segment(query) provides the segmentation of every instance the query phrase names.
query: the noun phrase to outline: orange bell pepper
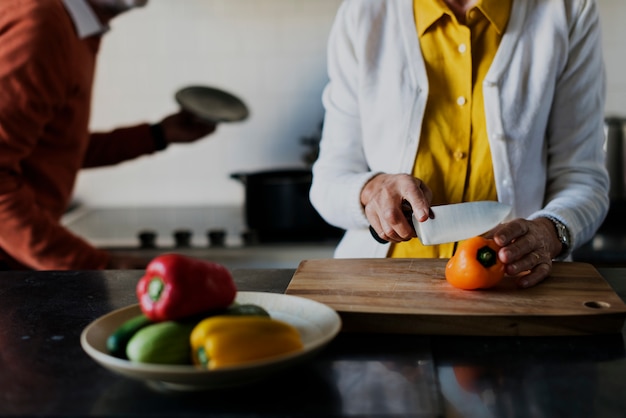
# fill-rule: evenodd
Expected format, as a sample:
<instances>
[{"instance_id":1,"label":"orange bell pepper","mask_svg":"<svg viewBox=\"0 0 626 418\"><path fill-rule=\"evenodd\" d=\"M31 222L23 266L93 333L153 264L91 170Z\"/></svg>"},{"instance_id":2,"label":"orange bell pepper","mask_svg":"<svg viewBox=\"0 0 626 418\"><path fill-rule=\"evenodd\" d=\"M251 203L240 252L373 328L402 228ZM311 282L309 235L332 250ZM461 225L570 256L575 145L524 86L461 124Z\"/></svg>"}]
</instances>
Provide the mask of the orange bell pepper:
<instances>
[{"instance_id":1,"label":"orange bell pepper","mask_svg":"<svg viewBox=\"0 0 626 418\"><path fill-rule=\"evenodd\" d=\"M505 265L497 258L497 253L500 248L492 239L477 236L464 241L460 242L455 253L449 260L445 269L445 276L447 281L453 286L461 289L470 290L491 288L500 282L503 278L505 274Z\"/></svg>"}]
</instances>

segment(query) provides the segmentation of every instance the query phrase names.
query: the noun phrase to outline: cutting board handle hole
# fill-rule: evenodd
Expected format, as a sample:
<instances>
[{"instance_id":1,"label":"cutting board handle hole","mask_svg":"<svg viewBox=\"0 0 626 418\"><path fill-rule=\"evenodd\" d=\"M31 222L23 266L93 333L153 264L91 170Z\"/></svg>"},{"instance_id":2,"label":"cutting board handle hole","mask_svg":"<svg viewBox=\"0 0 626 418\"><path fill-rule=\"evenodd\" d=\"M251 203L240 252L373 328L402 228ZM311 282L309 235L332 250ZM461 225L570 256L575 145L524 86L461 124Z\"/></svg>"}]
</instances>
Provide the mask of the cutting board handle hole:
<instances>
[{"instance_id":1,"label":"cutting board handle hole","mask_svg":"<svg viewBox=\"0 0 626 418\"><path fill-rule=\"evenodd\" d=\"M609 303L600 301L588 301L584 303L584 306L589 308L596 309L605 309L610 308L611 305Z\"/></svg>"}]
</instances>

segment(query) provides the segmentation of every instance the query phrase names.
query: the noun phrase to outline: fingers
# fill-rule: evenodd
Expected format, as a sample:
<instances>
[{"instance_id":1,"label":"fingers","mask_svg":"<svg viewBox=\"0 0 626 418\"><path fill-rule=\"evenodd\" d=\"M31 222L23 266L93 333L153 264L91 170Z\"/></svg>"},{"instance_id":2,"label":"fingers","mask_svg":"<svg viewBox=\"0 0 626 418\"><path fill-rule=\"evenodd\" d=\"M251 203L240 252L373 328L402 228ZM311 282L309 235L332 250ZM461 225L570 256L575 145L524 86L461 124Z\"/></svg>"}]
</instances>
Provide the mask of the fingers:
<instances>
[{"instance_id":1,"label":"fingers","mask_svg":"<svg viewBox=\"0 0 626 418\"><path fill-rule=\"evenodd\" d=\"M385 232L377 232L376 228L370 225L369 227L370 233L372 236L378 243L385 244L389 243L390 241L384 233Z\"/></svg>"},{"instance_id":2,"label":"fingers","mask_svg":"<svg viewBox=\"0 0 626 418\"><path fill-rule=\"evenodd\" d=\"M508 276L516 276L516 285L524 288L534 286L550 275L552 268L552 258L550 248L549 236L546 231L545 225L540 221L530 221L523 219L517 219L501 225L488 233L493 235L495 242L502 247L498 253L498 257L506 266L505 270Z\"/></svg>"},{"instance_id":3,"label":"fingers","mask_svg":"<svg viewBox=\"0 0 626 418\"><path fill-rule=\"evenodd\" d=\"M552 262L539 264L529 270L528 274L522 274L516 277L515 278L516 285L521 288L526 288L534 286L538 284L546 278L548 277L551 272L552 266Z\"/></svg>"},{"instance_id":4,"label":"fingers","mask_svg":"<svg viewBox=\"0 0 626 418\"><path fill-rule=\"evenodd\" d=\"M410 213L417 211L416 217L427 219L432 195L431 190L418 179L406 174L379 174L370 180L364 187L361 194L361 202L364 208L365 214L369 221L372 228L378 237L382 240L393 242L400 242L410 240L416 236ZM403 203L408 204L409 209L403 208Z\"/></svg>"},{"instance_id":5,"label":"fingers","mask_svg":"<svg viewBox=\"0 0 626 418\"><path fill-rule=\"evenodd\" d=\"M202 120L186 112L182 111L164 118L161 122L161 125L168 143L184 143L193 142L206 136L214 132L217 128L217 124L215 123Z\"/></svg>"},{"instance_id":6,"label":"fingers","mask_svg":"<svg viewBox=\"0 0 626 418\"><path fill-rule=\"evenodd\" d=\"M432 214L430 209L432 198L432 192L426 184L420 180L411 176L410 179L411 181L406 188L401 191L403 198L409 205L416 219L420 222L426 221Z\"/></svg>"},{"instance_id":7,"label":"fingers","mask_svg":"<svg viewBox=\"0 0 626 418\"><path fill-rule=\"evenodd\" d=\"M373 204L366 207L366 214L371 224L371 228L378 237L379 242L396 242L407 241L415 236L415 232L412 226L405 216L401 209L390 207L386 209L381 214L375 210L380 206Z\"/></svg>"}]
</instances>

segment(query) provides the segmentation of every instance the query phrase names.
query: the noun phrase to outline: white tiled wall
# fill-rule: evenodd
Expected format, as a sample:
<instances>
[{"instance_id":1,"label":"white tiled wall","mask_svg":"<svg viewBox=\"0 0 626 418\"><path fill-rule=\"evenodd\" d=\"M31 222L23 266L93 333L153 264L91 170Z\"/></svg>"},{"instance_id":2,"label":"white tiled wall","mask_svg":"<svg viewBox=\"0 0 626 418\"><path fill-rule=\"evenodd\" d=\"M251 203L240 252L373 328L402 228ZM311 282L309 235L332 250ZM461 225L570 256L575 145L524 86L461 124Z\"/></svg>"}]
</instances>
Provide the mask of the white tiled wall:
<instances>
[{"instance_id":1,"label":"white tiled wall","mask_svg":"<svg viewBox=\"0 0 626 418\"><path fill-rule=\"evenodd\" d=\"M103 38L94 94L93 129L105 129L141 121L154 121L178 109L173 95L181 87L196 84L213 86L232 92L244 100L250 108L250 118L242 123L222 124L211 137L190 145L174 145L164 152L108 168L83 171L77 184L76 199L86 204L98 206L239 204L243 202L244 185L229 177L231 173L303 165L302 156L308 149L300 143L301 137L316 134L323 116L321 93L326 82L325 55L327 36L340 0L150 0L148 6L120 16L111 22L111 31Z\"/></svg>"},{"instance_id":2,"label":"white tiled wall","mask_svg":"<svg viewBox=\"0 0 626 418\"><path fill-rule=\"evenodd\" d=\"M165 152L109 168L85 171L80 176L76 191L77 200L96 206L239 204L243 202L244 186L228 176L233 172L302 165L301 156L307 149L300 144L300 137L315 134L322 118L321 91L326 81L325 52L327 36L340 0L151 0L148 6L121 16L112 22L112 30L103 39L94 96L93 129L106 129L139 121L154 121L178 108L172 96L178 88L193 84L209 85L225 89L240 96L250 107L251 115L246 122L221 125L214 135L195 144L173 146ZM626 116L626 0L598 0L603 24L605 53L609 82L606 113Z\"/></svg>"}]
</instances>

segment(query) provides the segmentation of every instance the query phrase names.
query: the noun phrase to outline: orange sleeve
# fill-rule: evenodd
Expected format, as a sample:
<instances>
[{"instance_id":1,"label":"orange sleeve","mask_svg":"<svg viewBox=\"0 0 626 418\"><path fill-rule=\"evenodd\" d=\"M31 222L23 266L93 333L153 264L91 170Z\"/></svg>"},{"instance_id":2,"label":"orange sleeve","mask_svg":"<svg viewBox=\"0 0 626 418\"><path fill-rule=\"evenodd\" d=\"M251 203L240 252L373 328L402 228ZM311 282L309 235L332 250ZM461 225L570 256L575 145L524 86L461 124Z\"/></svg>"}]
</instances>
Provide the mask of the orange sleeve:
<instances>
[{"instance_id":1,"label":"orange sleeve","mask_svg":"<svg viewBox=\"0 0 626 418\"><path fill-rule=\"evenodd\" d=\"M134 127L119 128L107 133L91 133L90 139L83 163L83 168L99 167L103 166L112 165L144 155L150 154L155 152L155 144L148 124L142 124Z\"/></svg>"},{"instance_id":2,"label":"orange sleeve","mask_svg":"<svg viewBox=\"0 0 626 418\"><path fill-rule=\"evenodd\" d=\"M41 270L82 269L101 269L107 265L109 254L97 249L62 226L60 220L69 199L75 178L85 147L85 136L76 135L84 120L88 119L88 110L77 101L74 110L84 113L78 123L67 123L75 130L69 133L57 128L65 119L75 121L73 109L64 108L66 97L71 90L68 86L68 77L75 83L91 84L92 78L77 81L70 72L80 64L71 54L77 50L72 48L77 42L71 23L60 1L18 0L3 0L0 16L0 117L0 256L7 264ZM89 57L85 48L82 57ZM53 141L53 133L59 137ZM90 100L89 94L84 98Z\"/></svg>"}]
</instances>

